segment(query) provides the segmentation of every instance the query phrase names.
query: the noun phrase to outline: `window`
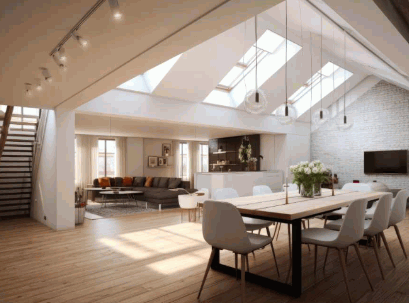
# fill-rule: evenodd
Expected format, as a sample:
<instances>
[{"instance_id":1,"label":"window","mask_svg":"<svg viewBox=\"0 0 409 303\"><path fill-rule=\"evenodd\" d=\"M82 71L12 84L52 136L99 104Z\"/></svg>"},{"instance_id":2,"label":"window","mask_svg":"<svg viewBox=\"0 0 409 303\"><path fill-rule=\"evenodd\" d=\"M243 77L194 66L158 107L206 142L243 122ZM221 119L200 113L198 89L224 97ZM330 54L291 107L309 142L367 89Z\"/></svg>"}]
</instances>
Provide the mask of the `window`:
<instances>
[{"instance_id":1,"label":"window","mask_svg":"<svg viewBox=\"0 0 409 303\"><path fill-rule=\"evenodd\" d=\"M209 167L208 161L209 157L208 152L208 145L206 144L200 144L200 164L199 171L202 172L208 172L208 165Z\"/></svg>"},{"instance_id":2,"label":"window","mask_svg":"<svg viewBox=\"0 0 409 303\"><path fill-rule=\"evenodd\" d=\"M115 177L115 163L116 163L115 159L116 147L115 140L109 139L99 139L98 142L98 147L99 151L98 156L98 177Z\"/></svg>"},{"instance_id":3,"label":"window","mask_svg":"<svg viewBox=\"0 0 409 303\"><path fill-rule=\"evenodd\" d=\"M311 106L313 106L321 100L321 82L322 84L322 98L323 98L332 92L336 88L342 84L354 74L336 65L329 61L324 67L316 73L300 88L289 98L289 102L294 104L297 110L298 116L300 116L309 110ZM312 102L311 99L311 92L312 94Z\"/></svg>"},{"instance_id":4,"label":"window","mask_svg":"<svg viewBox=\"0 0 409 303\"><path fill-rule=\"evenodd\" d=\"M183 181L187 181L189 180L188 171L189 173L188 164L189 166L188 160L189 162L188 155L188 144L186 143L180 143L179 148L179 176L181 177Z\"/></svg>"}]
</instances>

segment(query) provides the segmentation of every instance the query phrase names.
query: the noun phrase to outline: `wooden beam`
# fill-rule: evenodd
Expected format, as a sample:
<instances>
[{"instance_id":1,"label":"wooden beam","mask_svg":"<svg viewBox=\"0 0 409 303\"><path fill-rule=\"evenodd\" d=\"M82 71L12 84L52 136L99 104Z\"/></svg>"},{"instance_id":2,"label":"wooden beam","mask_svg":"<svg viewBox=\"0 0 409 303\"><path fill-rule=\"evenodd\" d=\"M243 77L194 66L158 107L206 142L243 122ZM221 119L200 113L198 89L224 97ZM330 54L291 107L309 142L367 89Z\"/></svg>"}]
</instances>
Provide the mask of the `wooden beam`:
<instances>
[{"instance_id":1,"label":"wooden beam","mask_svg":"<svg viewBox=\"0 0 409 303\"><path fill-rule=\"evenodd\" d=\"M1 162L1 157L5 146L6 140L8 135L9 127L11 120L13 112L14 106L7 106L6 112L3 121L3 125L1 129L0 146L0 160Z\"/></svg>"}]
</instances>

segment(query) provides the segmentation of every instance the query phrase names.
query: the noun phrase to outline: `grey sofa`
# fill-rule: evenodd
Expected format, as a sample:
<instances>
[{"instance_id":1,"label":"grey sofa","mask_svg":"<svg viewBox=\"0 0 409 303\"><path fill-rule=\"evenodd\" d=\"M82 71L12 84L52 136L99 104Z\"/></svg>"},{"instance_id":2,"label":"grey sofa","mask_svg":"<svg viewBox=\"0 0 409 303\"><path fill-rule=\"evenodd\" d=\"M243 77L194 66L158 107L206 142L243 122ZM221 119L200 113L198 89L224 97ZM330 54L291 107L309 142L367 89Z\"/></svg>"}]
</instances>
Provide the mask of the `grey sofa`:
<instances>
[{"instance_id":1,"label":"grey sofa","mask_svg":"<svg viewBox=\"0 0 409 303\"><path fill-rule=\"evenodd\" d=\"M190 189L190 181L183 181L179 178L158 177L154 177L152 187L145 187L146 177L133 177L133 184L128 188L137 191L142 191L144 196L137 196L137 200L144 201L151 203L156 204L159 209L162 209L162 206L178 206L178 196L186 194L186 192L181 190L179 191L174 191L168 190L174 188L182 188L186 189L190 193L197 191L196 189ZM122 187L122 182L123 178L118 177L114 178L110 178L111 186ZM93 186L96 187L100 187L98 179L94 179ZM126 190L126 188L121 188L121 190ZM96 196L100 196L97 193Z\"/></svg>"}]
</instances>

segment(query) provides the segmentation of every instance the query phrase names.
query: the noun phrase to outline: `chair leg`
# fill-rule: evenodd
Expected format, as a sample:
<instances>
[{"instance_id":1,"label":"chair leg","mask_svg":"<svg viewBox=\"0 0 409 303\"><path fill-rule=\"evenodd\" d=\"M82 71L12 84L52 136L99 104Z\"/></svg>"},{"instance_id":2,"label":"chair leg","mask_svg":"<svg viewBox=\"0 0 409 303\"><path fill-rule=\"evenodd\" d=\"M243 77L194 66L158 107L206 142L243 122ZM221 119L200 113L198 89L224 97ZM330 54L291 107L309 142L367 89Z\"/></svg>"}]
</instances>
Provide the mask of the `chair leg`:
<instances>
[{"instance_id":1,"label":"chair leg","mask_svg":"<svg viewBox=\"0 0 409 303\"><path fill-rule=\"evenodd\" d=\"M317 260L318 246L317 245L314 245L314 276L316 273L317 264Z\"/></svg>"},{"instance_id":2,"label":"chair leg","mask_svg":"<svg viewBox=\"0 0 409 303\"><path fill-rule=\"evenodd\" d=\"M261 229L259 229L258 234L259 236L261 232Z\"/></svg>"},{"instance_id":3,"label":"chair leg","mask_svg":"<svg viewBox=\"0 0 409 303\"><path fill-rule=\"evenodd\" d=\"M306 224L304 220L302 220L302 224L304 229L308 229L306 227ZM310 250L311 252L310 246L311 245L307 244L309 252ZM309 225L309 221L308 219L308 223Z\"/></svg>"},{"instance_id":4,"label":"chair leg","mask_svg":"<svg viewBox=\"0 0 409 303\"><path fill-rule=\"evenodd\" d=\"M382 274L382 279L385 280L384 272L383 271L379 257L378 248L378 244L376 238L376 236L372 237L371 237L374 243L373 244L374 251L375 253L379 268L380 268L381 276Z\"/></svg>"},{"instance_id":5,"label":"chair leg","mask_svg":"<svg viewBox=\"0 0 409 303\"><path fill-rule=\"evenodd\" d=\"M211 266L211 264L215 255L216 251L216 248L212 248L212 250L207 267L205 273L201 286L200 290L199 291L198 296L197 298L199 299L204 286L205 282L206 279Z\"/></svg>"},{"instance_id":6,"label":"chair leg","mask_svg":"<svg viewBox=\"0 0 409 303\"><path fill-rule=\"evenodd\" d=\"M274 247L272 243L272 242L270 243L274 259L274 260L276 267L277 272L279 277L280 277L280 275L278 265L276 258ZM267 234L271 239L271 236L269 228L267 226L266 231L267 229Z\"/></svg>"},{"instance_id":7,"label":"chair leg","mask_svg":"<svg viewBox=\"0 0 409 303\"><path fill-rule=\"evenodd\" d=\"M327 218L326 216L324 222L324 228L326 224L328 219Z\"/></svg>"},{"instance_id":8,"label":"chair leg","mask_svg":"<svg viewBox=\"0 0 409 303\"><path fill-rule=\"evenodd\" d=\"M236 276L237 281L238 279L238 255L239 254L235 253L235 262Z\"/></svg>"},{"instance_id":9,"label":"chair leg","mask_svg":"<svg viewBox=\"0 0 409 303\"><path fill-rule=\"evenodd\" d=\"M326 254L325 256L323 270L325 271L326 264L328 257L329 251L329 247L327 247Z\"/></svg>"},{"instance_id":10,"label":"chair leg","mask_svg":"<svg viewBox=\"0 0 409 303\"><path fill-rule=\"evenodd\" d=\"M382 233L381 231L380 235L384 243L386 249L391 261L394 268L396 268L392 255L390 251L389 246L387 242L386 238L383 231Z\"/></svg>"},{"instance_id":11,"label":"chair leg","mask_svg":"<svg viewBox=\"0 0 409 303\"><path fill-rule=\"evenodd\" d=\"M349 245L346 249L345 258L345 263L347 263L348 255Z\"/></svg>"},{"instance_id":12,"label":"chair leg","mask_svg":"<svg viewBox=\"0 0 409 303\"><path fill-rule=\"evenodd\" d=\"M290 263L289 268L286 279L286 283L288 283L289 282L290 274L292 270L292 258L291 241L291 227L289 223L288 226L288 233L289 249Z\"/></svg>"},{"instance_id":13,"label":"chair leg","mask_svg":"<svg viewBox=\"0 0 409 303\"><path fill-rule=\"evenodd\" d=\"M404 255L406 259L408 258L406 252L402 239L400 233L399 229L397 225L394 225L394 228L398 238L403 251Z\"/></svg>"},{"instance_id":14,"label":"chair leg","mask_svg":"<svg viewBox=\"0 0 409 303\"><path fill-rule=\"evenodd\" d=\"M352 301L349 289L346 268L345 260L342 252L341 249L338 248L338 254L342 269L343 274L346 287L349 300L349 302L353 303L352 302Z\"/></svg>"},{"instance_id":15,"label":"chair leg","mask_svg":"<svg viewBox=\"0 0 409 303\"><path fill-rule=\"evenodd\" d=\"M245 301L245 260L247 256L248 255L241 255L241 288L242 302L244 303Z\"/></svg>"},{"instance_id":16,"label":"chair leg","mask_svg":"<svg viewBox=\"0 0 409 303\"><path fill-rule=\"evenodd\" d=\"M278 241L278 238L282 223L280 223L279 222L278 227L276 238L276 241Z\"/></svg>"},{"instance_id":17,"label":"chair leg","mask_svg":"<svg viewBox=\"0 0 409 303\"><path fill-rule=\"evenodd\" d=\"M360 253L358 244L356 243L355 242L354 247L356 252L359 260L360 262L364 272L369 284L372 291L374 291L374 288L371 282L368 274L365 267Z\"/></svg>"},{"instance_id":18,"label":"chair leg","mask_svg":"<svg viewBox=\"0 0 409 303\"><path fill-rule=\"evenodd\" d=\"M249 264L248 255L246 255L246 260L247 268L247 272L249 272Z\"/></svg>"}]
</instances>

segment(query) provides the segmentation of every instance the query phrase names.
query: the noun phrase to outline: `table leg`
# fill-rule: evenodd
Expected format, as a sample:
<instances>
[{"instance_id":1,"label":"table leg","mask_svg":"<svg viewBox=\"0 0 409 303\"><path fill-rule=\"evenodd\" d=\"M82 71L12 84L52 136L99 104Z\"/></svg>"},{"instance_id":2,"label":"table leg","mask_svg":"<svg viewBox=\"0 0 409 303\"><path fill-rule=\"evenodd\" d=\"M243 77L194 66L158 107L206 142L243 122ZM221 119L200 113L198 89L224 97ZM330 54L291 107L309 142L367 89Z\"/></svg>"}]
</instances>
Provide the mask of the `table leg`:
<instances>
[{"instance_id":1,"label":"table leg","mask_svg":"<svg viewBox=\"0 0 409 303\"><path fill-rule=\"evenodd\" d=\"M301 219L297 219L292 222L292 288L294 292L294 297L299 297L302 292L302 261L301 238Z\"/></svg>"}]
</instances>

